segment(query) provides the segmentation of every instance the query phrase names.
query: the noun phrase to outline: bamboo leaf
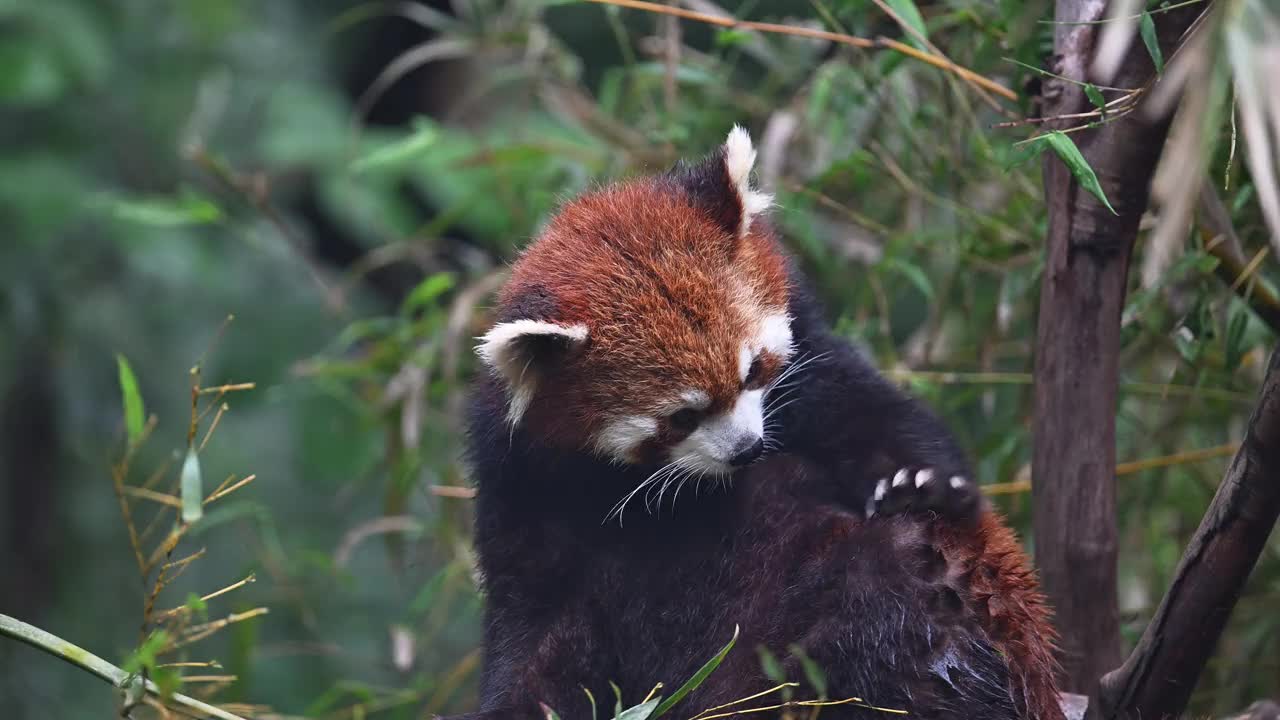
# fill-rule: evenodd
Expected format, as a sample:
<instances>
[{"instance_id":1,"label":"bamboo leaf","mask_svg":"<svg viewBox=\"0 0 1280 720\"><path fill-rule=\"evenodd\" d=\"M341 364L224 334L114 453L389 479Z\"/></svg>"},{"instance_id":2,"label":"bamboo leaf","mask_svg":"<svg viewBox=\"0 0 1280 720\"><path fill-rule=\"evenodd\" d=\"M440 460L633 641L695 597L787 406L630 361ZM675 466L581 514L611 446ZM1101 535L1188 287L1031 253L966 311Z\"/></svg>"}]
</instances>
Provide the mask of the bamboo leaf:
<instances>
[{"instance_id":1,"label":"bamboo leaf","mask_svg":"<svg viewBox=\"0 0 1280 720\"><path fill-rule=\"evenodd\" d=\"M927 274L919 266L893 258L886 260L886 268L902 275L928 299L934 299L934 290Z\"/></svg>"},{"instance_id":2,"label":"bamboo leaf","mask_svg":"<svg viewBox=\"0 0 1280 720\"><path fill-rule=\"evenodd\" d=\"M1094 84L1085 84L1084 91L1087 97L1096 108L1105 113L1106 109L1106 101L1100 90Z\"/></svg>"},{"instance_id":3,"label":"bamboo leaf","mask_svg":"<svg viewBox=\"0 0 1280 720\"><path fill-rule=\"evenodd\" d=\"M627 709L615 717L615 720L647 720L659 704L662 698L658 698L654 698L645 702Z\"/></svg>"},{"instance_id":4,"label":"bamboo leaf","mask_svg":"<svg viewBox=\"0 0 1280 720\"><path fill-rule=\"evenodd\" d=\"M1162 52L1159 45L1153 18L1149 12L1143 12L1139 21L1139 33L1149 53L1158 74L1164 72L1164 62Z\"/></svg>"},{"instance_id":5,"label":"bamboo leaf","mask_svg":"<svg viewBox=\"0 0 1280 720\"><path fill-rule=\"evenodd\" d=\"M137 441L141 435L144 427L144 408L136 377L125 357L121 354L117 354L118 373L123 405L125 423L128 439L131 444Z\"/></svg>"},{"instance_id":6,"label":"bamboo leaf","mask_svg":"<svg viewBox=\"0 0 1280 720\"><path fill-rule=\"evenodd\" d=\"M616 683L610 680L610 685L615 695L616 702L615 703L615 716L619 715L623 712L622 703L622 694L620 689Z\"/></svg>"},{"instance_id":7,"label":"bamboo leaf","mask_svg":"<svg viewBox=\"0 0 1280 720\"><path fill-rule=\"evenodd\" d=\"M779 685L787 684L787 676L780 661L766 646L761 645L756 649L760 657L762 670L771 681ZM792 686L788 684L782 691L782 700L790 701L793 695Z\"/></svg>"},{"instance_id":8,"label":"bamboo leaf","mask_svg":"<svg viewBox=\"0 0 1280 720\"><path fill-rule=\"evenodd\" d=\"M657 707L651 716L645 716L655 719L662 716L687 695L702 684L711 673L715 671L735 644L739 636L740 628L735 625L733 636L729 641L714 657L709 660L687 681L669 697Z\"/></svg>"},{"instance_id":9,"label":"bamboo leaf","mask_svg":"<svg viewBox=\"0 0 1280 720\"><path fill-rule=\"evenodd\" d=\"M1071 138L1060 131L1053 131L1045 136L1050 147L1070 170L1080 186L1098 198L1113 214L1117 214L1107 198L1094 171Z\"/></svg>"},{"instance_id":10,"label":"bamboo leaf","mask_svg":"<svg viewBox=\"0 0 1280 720\"><path fill-rule=\"evenodd\" d=\"M139 225L164 228L215 223L224 218L222 210L210 200L192 192L187 192L177 196L162 196L139 198L129 198L102 196L94 201L95 205L104 207L118 220Z\"/></svg>"},{"instance_id":11,"label":"bamboo leaf","mask_svg":"<svg viewBox=\"0 0 1280 720\"><path fill-rule=\"evenodd\" d=\"M418 284L410 293L402 304L401 311L407 314L431 304L441 295L451 289L455 283L453 275L446 272L441 272L430 275Z\"/></svg>"},{"instance_id":12,"label":"bamboo leaf","mask_svg":"<svg viewBox=\"0 0 1280 720\"><path fill-rule=\"evenodd\" d=\"M822 699L827 698L827 687L825 674L819 666L798 645L792 645L789 649L799 660L806 678L809 683Z\"/></svg>"},{"instance_id":13,"label":"bamboo leaf","mask_svg":"<svg viewBox=\"0 0 1280 720\"><path fill-rule=\"evenodd\" d=\"M399 168L420 157L436 144L441 136L434 126L423 120L414 121L414 131L401 139L381 146L351 162L350 171L356 174Z\"/></svg>"},{"instance_id":14,"label":"bamboo leaf","mask_svg":"<svg viewBox=\"0 0 1280 720\"><path fill-rule=\"evenodd\" d=\"M195 448L191 447L188 451L181 470L180 483L183 522L190 523L198 521L203 515L203 498L201 468Z\"/></svg>"},{"instance_id":15,"label":"bamboo leaf","mask_svg":"<svg viewBox=\"0 0 1280 720\"><path fill-rule=\"evenodd\" d=\"M927 30L921 13L913 0L886 0L886 4L900 17L923 37L927 38ZM910 33L907 41L921 49L925 49L924 43Z\"/></svg>"}]
</instances>

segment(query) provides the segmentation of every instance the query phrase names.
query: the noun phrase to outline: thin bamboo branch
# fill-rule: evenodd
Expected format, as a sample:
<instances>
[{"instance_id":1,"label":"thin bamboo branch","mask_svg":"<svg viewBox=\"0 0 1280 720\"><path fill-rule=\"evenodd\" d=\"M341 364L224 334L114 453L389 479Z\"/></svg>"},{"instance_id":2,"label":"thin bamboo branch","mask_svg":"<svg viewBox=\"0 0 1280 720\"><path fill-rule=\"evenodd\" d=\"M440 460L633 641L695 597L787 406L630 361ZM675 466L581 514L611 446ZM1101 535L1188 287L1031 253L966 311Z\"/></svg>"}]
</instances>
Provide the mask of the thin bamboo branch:
<instances>
[{"instance_id":1,"label":"thin bamboo branch","mask_svg":"<svg viewBox=\"0 0 1280 720\"><path fill-rule=\"evenodd\" d=\"M947 58L920 50L896 40L882 36L872 39L828 31L782 24L740 20L734 18L718 16L642 0L587 0L595 3L641 10L738 30L749 30L817 39L864 49L890 49L953 74L967 82L1012 101L1017 101L1017 94L1005 86L954 63Z\"/></svg>"},{"instance_id":2,"label":"thin bamboo branch","mask_svg":"<svg viewBox=\"0 0 1280 720\"><path fill-rule=\"evenodd\" d=\"M15 639L80 668L121 689L125 688L133 679L132 675L85 650L50 633L6 615L0 614L0 634ZM197 712L203 717L212 717L221 720L246 720L244 718L180 693L174 693L166 700L187 710ZM145 686L148 693L157 698L161 697L160 688L153 682L147 679Z\"/></svg>"},{"instance_id":3,"label":"thin bamboo branch","mask_svg":"<svg viewBox=\"0 0 1280 720\"><path fill-rule=\"evenodd\" d=\"M1122 476L1132 474L1146 470L1179 465L1232 455L1240 448L1240 443L1230 443L1228 444L1121 463L1116 464L1115 476ZM1032 486L1032 479L1023 479L1009 482L984 485L980 488L986 495L999 495L1016 494L1029 491Z\"/></svg>"}]
</instances>

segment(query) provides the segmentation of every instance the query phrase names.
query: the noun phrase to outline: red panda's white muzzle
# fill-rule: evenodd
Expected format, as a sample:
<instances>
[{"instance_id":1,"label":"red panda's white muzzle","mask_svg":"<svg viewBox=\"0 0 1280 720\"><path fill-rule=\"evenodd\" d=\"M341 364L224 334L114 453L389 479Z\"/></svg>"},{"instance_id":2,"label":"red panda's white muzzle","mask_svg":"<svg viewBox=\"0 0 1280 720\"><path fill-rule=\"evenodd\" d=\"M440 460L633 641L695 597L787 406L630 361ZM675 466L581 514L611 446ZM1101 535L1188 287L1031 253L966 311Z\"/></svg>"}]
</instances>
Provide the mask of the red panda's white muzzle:
<instances>
[{"instance_id":1,"label":"red panda's white muzzle","mask_svg":"<svg viewBox=\"0 0 1280 720\"><path fill-rule=\"evenodd\" d=\"M764 438L764 389L742 391L733 407L727 412L706 419L690 434L670 449L670 461L706 474L724 475L758 457L762 451Z\"/></svg>"}]
</instances>

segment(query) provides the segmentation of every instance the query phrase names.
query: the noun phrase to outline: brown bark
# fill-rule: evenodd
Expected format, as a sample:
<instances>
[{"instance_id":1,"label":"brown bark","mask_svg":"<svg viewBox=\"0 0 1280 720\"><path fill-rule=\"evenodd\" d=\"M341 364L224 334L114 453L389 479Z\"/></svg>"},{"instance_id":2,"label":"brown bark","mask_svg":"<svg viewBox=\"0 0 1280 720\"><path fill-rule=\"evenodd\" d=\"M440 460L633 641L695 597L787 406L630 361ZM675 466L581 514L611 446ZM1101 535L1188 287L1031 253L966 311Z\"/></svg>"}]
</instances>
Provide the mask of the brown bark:
<instances>
[{"instance_id":1,"label":"brown bark","mask_svg":"<svg viewBox=\"0 0 1280 720\"><path fill-rule=\"evenodd\" d=\"M1180 716L1254 565L1280 515L1280 350L1272 354L1260 396L1243 442L1176 571L1175 578L1135 650L1121 668L1104 676L1101 682L1098 703L1101 717L1159 719Z\"/></svg>"},{"instance_id":2,"label":"brown bark","mask_svg":"<svg viewBox=\"0 0 1280 720\"><path fill-rule=\"evenodd\" d=\"M1035 385L1033 514L1036 560L1045 590L1055 608L1062 641L1063 689L1089 694L1103 673L1117 666L1122 658L1117 605L1115 491L1115 426L1121 317L1130 257L1141 216L1147 206L1150 182L1169 127L1168 118L1150 121L1141 112L1071 135L1093 169L1117 214L1081 188L1057 156L1047 155L1044 175L1049 221L1037 332ZM1056 14L1055 59L1050 70L1073 80L1086 81L1098 25L1068 24L1100 20L1107 4L1101 0L1058 0ZM1050 117L1087 111L1092 107L1078 84L1049 78L1044 84L1044 115ZM1151 79L1155 70L1141 43L1136 41L1111 85L1140 88ZM1159 27L1162 45L1172 47L1200 10L1191 11L1164 13Z\"/></svg>"}]
</instances>

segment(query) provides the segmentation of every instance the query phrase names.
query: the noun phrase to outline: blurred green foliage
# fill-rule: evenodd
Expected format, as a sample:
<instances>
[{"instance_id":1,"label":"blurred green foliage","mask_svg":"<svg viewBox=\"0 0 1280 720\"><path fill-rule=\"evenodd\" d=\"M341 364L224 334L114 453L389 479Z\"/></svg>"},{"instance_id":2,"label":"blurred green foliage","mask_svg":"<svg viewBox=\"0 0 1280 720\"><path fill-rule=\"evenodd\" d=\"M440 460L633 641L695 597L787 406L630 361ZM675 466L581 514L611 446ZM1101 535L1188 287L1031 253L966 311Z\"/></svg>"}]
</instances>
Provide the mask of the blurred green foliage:
<instances>
[{"instance_id":1,"label":"blurred green foliage","mask_svg":"<svg viewBox=\"0 0 1280 720\"><path fill-rule=\"evenodd\" d=\"M0 527L1 611L11 612L119 663L137 647L142 594L107 471L127 432L113 355L129 357L140 397L160 425L143 452L155 464L186 444L187 370L205 354L227 315L236 317L203 364L206 379L259 384L237 396L202 461L207 477L256 472L258 483L205 515L187 542L210 552L173 590L175 601L256 572L259 582L206 609L214 617L259 604L272 610L193 650L199 658L216 657L240 679L220 697L313 717L414 717L473 706L481 602L472 577L466 500L459 416L475 336L503 267L561 199L610 178L651 170L715 147L734 121L751 127L761 151L760 181L777 195L776 223L821 290L836 325L943 412L977 460L984 483L1009 482L1028 475L1031 358L1045 217L1038 166L1017 146L1033 129L990 127L1032 109L987 101L958 78L895 54L668 20L618 8L543 0L466 0L436 4L318 1L0 0L0 222ZM1133 287L1124 315L1119 451L1122 461L1162 456L1239 441L1273 334L1211 273L1214 263L1195 240L1156 288ZM1222 457L1138 472L1120 478L1123 607L1129 641L1137 638L1226 466ZM1052 44L1048 0L893 2L958 64L1021 91ZM1271 543L1194 702L1198 712L1232 710L1280 689L1280 545ZM0 704L11 717L78 717L103 712L114 700L101 682L26 649L0 642ZM729 7L737 16L799 24L869 37L902 33L870 0L758 1ZM1226 197L1249 255L1267 244L1247 173L1228 162L1230 130L1223 127L1212 174L1230 179ZM1027 495L998 499L1029 540Z\"/></svg>"}]
</instances>

